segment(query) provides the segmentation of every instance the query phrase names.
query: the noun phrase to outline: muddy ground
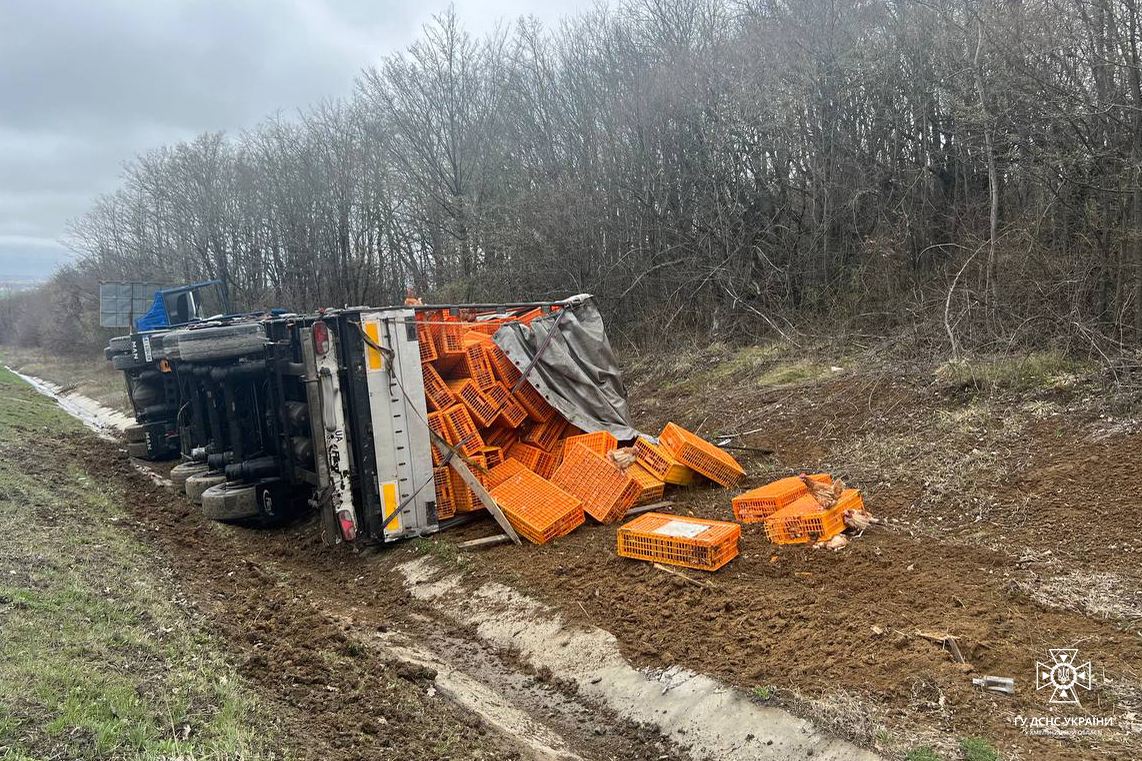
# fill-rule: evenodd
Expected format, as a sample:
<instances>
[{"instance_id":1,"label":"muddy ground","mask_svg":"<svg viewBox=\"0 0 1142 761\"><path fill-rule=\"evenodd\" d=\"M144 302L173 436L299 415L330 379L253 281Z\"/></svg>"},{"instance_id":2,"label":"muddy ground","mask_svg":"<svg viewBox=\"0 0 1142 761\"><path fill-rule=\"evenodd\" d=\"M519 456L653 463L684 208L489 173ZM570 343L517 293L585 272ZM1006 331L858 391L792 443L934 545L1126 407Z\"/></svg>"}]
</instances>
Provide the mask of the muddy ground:
<instances>
[{"instance_id":1,"label":"muddy ground","mask_svg":"<svg viewBox=\"0 0 1142 761\"><path fill-rule=\"evenodd\" d=\"M144 478L115 446L87 440L58 441L58 456L82 460L89 472L123 489L138 526L234 649L244 675L294 713L312 757L357 758L354 738L382 738L396 727L414 738L422 758L433 758L433 715L413 721L401 707L376 702L377 686L394 679L431 680L361 656L363 633L391 626L438 636L451 626L394 582L397 565L420 553L462 573L465 585L501 581L552 605L565 618L613 632L630 662L647 667L682 665L756 693L757 700L780 704L891 758L928 744L952 759L963 736L985 737L1006 758L1137 758L1142 748L1136 717L1142 705L1138 514L1139 401L1097 369L1060 367L972 380L941 378L934 367L901 371L890 361L832 359L793 374L779 372L781 358L716 347L666 363L632 363L628 377L636 425L653 432L669 418L707 436L735 434L732 445L774 450L769 456L738 449L754 486L801 469L829 471L863 490L867 506L888 525L868 531L840 552L774 547L754 525L743 529L741 556L698 586L614 554L614 527L588 525L546 547L499 546L472 556L455 550L454 543L497 532L488 520L412 544L361 553L322 547L312 521L268 532L209 525L183 499ZM682 753L651 732L604 715L562 728L573 750L591 758L668 758ZM1049 661L1049 649L1070 647L1092 663L1095 682L1078 707L1052 705L1035 684L1035 661ZM1015 722L1017 716L1113 717L1116 726L1084 738L1029 736ZM432 702L449 732L447 746L487 748L487 757L507 758L519 752L474 721L468 729L452 707ZM668 493L679 514L731 519L730 492L706 485ZM1016 678L1015 696L983 692L970 679L987 674ZM967 662L963 664L917 631L952 634ZM331 664L322 652L340 653L344 660Z\"/></svg>"}]
</instances>

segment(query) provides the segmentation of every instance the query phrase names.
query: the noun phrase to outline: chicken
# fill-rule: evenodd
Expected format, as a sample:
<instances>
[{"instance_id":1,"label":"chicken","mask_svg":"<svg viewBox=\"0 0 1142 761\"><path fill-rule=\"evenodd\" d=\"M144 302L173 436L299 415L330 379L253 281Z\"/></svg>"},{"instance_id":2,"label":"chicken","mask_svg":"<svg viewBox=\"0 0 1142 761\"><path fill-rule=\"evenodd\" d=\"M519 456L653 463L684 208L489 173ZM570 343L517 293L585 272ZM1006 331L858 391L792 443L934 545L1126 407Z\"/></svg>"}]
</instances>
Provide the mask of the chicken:
<instances>
[{"instance_id":1,"label":"chicken","mask_svg":"<svg viewBox=\"0 0 1142 761\"><path fill-rule=\"evenodd\" d=\"M847 529L858 531L864 531L872 524L881 522L865 510L856 510L850 509L844 511L843 518L844 524Z\"/></svg>"},{"instance_id":2,"label":"chicken","mask_svg":"<svg viewBox=\"0 0 1142 761\"><path fill-rule=\"evenodd\" d=\"M835 505L845 488L844 482L838 479L831 484L820 483L812 479L803 472L798 475L811 494L824 511Z\"/></svg>"},{"instance_id":3,"label":"chicken","mask_svg":"<svg viewBox=\"0 0 1142 761\"><path fill-rule=\"evenodd\" d=\"M830 549L836 551L845 547L849 542L849 538L843 534L839 534L826 541L820 541L813 545L814 549Z\"/></svg>"},{"instance_id":4,"label":"chicken","mask_svg":"<svg viewBox=\"0 0 1142 761\"><path fill-rule=\"evenodd\" d=\"M625 470L635 463L637 460L636 450L632 447L615 449L607 453L606 458L614 465L621 470Z\"/></svg>"}]
</instances>

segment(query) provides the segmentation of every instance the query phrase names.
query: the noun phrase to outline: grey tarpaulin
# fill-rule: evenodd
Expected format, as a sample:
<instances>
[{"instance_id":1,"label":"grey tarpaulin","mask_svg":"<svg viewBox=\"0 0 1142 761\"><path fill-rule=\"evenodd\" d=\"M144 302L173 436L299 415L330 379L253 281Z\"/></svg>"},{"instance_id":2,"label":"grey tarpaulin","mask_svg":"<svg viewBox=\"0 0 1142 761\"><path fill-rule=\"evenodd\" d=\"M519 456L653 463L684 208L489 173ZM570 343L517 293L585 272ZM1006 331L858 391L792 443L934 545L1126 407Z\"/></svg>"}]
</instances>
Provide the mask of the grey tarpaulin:
<instances>
[{"instance_id":1,"label":"grey tarpaulin","mask_svg":"<svg viewBox=\"0 0 1142 761\"><path fill-rule=\"evenodd\" d=\"M585 432L607 430L621 441L642 435L631 426L625 388L596 305L590 296L582 295L570 299L554 335L528 376L528 380L565 418ZM534 319L529 326L510 322L494 334L494 340L521 371L525 371L557 319L555 313Z\"/></svg>"}]
</instances>

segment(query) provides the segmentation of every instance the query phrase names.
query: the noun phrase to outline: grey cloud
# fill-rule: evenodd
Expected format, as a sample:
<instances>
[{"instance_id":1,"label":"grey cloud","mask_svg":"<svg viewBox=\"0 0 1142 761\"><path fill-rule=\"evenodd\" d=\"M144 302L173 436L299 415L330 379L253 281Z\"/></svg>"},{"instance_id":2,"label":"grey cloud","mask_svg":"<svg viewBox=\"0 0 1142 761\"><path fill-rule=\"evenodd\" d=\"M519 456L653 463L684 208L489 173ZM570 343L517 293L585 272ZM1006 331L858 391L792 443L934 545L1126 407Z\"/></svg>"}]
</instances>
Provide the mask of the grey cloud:
<instances>
[{"instance_id":1,"label":"grey cloud","mask_svg":"<svg viewBox=\"0 0 1142 761\"><path fill-rule=\"evenodd\" d=\"M206 131L241 131L277 111L289 113L323 98L350 94L357 71L411 42L431 16L447 7L445 2L403 2L393 0L5 0L0 3L0 283L7 277L46 276L67 254L58 243L69 220L82 214L96 194L114 189L122 164L144 151ZM589 2L577 0L557 4L540 0L458 0L455 7L470 30L477 34L522 15L535 14L548 23Z\"/></svg>"}]
</instances>

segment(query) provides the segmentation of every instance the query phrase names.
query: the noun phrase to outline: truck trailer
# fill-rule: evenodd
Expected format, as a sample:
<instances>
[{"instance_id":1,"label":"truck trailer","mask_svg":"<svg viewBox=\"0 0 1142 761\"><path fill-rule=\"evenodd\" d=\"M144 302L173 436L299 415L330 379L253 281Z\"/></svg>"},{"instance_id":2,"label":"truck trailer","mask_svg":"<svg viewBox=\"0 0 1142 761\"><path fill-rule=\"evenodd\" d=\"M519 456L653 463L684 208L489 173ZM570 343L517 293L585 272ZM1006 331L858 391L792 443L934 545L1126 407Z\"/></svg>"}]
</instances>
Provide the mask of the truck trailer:
<instances>
[{"instance_id":1,"label":"truck trailer","mask_svg":"<svg viewBox=\"0 0 1142 761\"><path fill-rule=\"evenodd\" d=\"M438 305L329 309L312 313L225 316L173 328L134 332L111 340L107 356L123 373L137 424L127 431L129 455L150 460L179 459L170 476L214 520L268 525L310 510L319 512L325 542L381 543L434 533L452 517L454 506L442 504L441 469L450 467L471 489L475 509L485 506L511 531L481 484L494 446L478 452L454 426L441 426L442 394L468 405L474 416L508 441L524 427L540 425L548 407L568 422L566 431L609 431L621 439L632 438L623 385L595 304L588 294L563 300L531 303ZM435 367L450 368L445 381ZM496 408L483 409L489 399L496 399Z\"/></svg>"}]
</instances>

